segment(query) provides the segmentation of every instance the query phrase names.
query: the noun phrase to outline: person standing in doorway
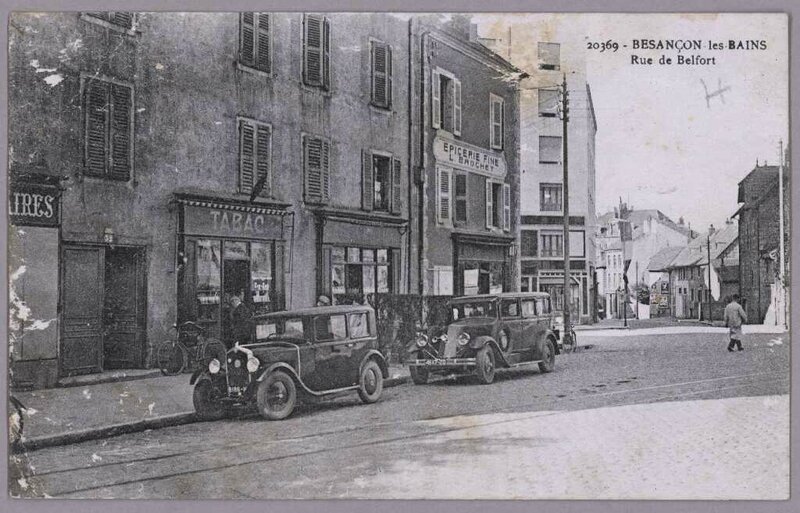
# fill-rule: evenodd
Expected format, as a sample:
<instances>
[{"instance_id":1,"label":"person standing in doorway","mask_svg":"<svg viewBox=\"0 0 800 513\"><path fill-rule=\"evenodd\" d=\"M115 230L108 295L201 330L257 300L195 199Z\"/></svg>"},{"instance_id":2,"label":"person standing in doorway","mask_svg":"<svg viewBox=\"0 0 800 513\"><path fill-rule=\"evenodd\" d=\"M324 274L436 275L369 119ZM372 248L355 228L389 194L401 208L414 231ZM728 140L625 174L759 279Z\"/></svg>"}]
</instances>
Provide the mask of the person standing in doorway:
<instances>
[{"instance_id":1,"label":"person standing in doorway","mask_svg":"<svg viewBox=\"0 0 800 513\"><path fill-rule=\"evenodd\" d=\"M235 343L244 344L251 342L251 324L252 313L242 299L243 293L234 295L230 299L230 308L228 314L228 323L230 328L228 334L227 347L232 347Z\"/></svg>"},{"instance_id":2,"label":"person standing in doorway","mask_svg":"<svg viewBox=\"0 0 800 513\"><path fill-rule=\"evenodd\" d=\"M724 320L725 324L729 329L729 343L727 347L728 351L732 352L736 346L740 352L743 350L741 341L742 333L742 324L747 322L747 317L745 311L739 303L739 297L736 293L725 307L724 314Z\"/></svg>"}]
</instances>

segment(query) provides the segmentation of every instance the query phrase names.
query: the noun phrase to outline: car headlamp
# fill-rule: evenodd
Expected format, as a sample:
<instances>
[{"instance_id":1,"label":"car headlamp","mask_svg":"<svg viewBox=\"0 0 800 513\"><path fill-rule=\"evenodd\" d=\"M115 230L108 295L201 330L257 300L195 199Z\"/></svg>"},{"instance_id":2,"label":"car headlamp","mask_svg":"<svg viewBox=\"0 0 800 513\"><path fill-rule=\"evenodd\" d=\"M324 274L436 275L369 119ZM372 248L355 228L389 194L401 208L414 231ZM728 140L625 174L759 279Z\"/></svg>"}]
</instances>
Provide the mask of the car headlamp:
<instances>
[{"instance_id":1,"label":"car headlamp","mask_svg":"<svg viewBox=\"0 0 800 513\"><path fill-rule=\"evenodd\" d=\"M459 336L457 341L459 345L465 345L469 343L471 337L470 337L469 333L465 332L464 332L459 335Z\"/></svg>"},{"instance_id":2,"label":"car headlamp","mask_svg":"<svg viewBox=\"0 0 800 513\"><path fill-rule=\"evenodd\" d=\"M254 357L249 357L247 361L246 367L248 371L248 372L252 373L257 371L259 367L260 363L258 359Z\"/></svg>"},{"instance_id":3,"label":"car headlamp","mask_svg":"<svg viewBox=\"0 0 800 513\"><path fill-rule=\"evenodd\" d=\"M209 373L214 374L220 373L219 372L221 368L221 364L219 360L215 358L209 362L208 367Z\"/></svg>"},{"instance_id":4,"label":"car headlamp","mask_svg":"<svg viewBox=\"0 0 800 513\"><path fill-rule=\"evenodd\" d=\"M428 339L426 335L424 334L418 334L416 340L416 345L420 348L424 347L428 344Z\"/></svg>"}]
</instances>

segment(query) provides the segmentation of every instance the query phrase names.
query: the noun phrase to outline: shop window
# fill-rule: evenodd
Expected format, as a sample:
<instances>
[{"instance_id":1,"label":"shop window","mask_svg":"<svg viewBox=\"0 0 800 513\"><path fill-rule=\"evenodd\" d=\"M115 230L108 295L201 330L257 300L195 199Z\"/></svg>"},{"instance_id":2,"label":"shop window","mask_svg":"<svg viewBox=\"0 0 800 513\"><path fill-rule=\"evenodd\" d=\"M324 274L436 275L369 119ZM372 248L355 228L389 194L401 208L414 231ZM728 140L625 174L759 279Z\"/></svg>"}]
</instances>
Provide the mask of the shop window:
<instances>
[{"instance_id":1,"label":"shop window","mask_svg":"<svg viewBox=\"0 0 800 513\"><path fill-rule=\"evenodd\" d=\"M538 254L538 232L535 230L521 230L521 241L520 245L522 257L536 257Z\"/></svg>"},{"instance_id":2,"label":"shop window","mask_svg":"<svg viewBox=\"0 0 800 513\"><path fill-rule=\"evenodd\" d=\"M271 125L247 119L239 119L239 193L252 194L263 196L269 196L271 191L271 178L270 174L271 162Z\"/></svg>"},{"instance_id":3,"label":"shop window","mask_svg":"<svg viewBox=\"0 0 800 513\"><path fill-rule=\"evenodd\" d=\"M563 203L562 184L558 183L540 183L540 199L541 211L561 211L563 207Z\"/></svg>"},{"instance_id":4,"label":"shop window","mask_svg":"<svg viewBox=\"0 0 800 513\"><path fill-rule=\"evenodd\" d=\"M462 224L466 224L468 219L468 210L467 191L468 175L464 173L454 173L453 177L454 185L454 206L455 204L454 219L455 223Z\"/></svg>"},{"instance_id":5,"label":"shop window","mask_svg":"<svg viewBox=\"0 0 800 513\"><path fill-rule=\"evenodd\" d=\"M130 86L94 78L86 78L83 82L84 140L84 168L87 175L127 181L131 175L133 156L132 134L133 130L133 90Z\"/></svg>"},{"instance_id":6,"label":"shop window","mask_svg":"<svg viewBox=\"0 0 800 513\"><path fill-rule=\"evenodd\" d=\"M387 108L391 108L392 102L392 49L390 45L379 41L371 41L370 45L371 53L371 103L378 107Z\"/></svg>"},{"instance_id":7,"label":"shop window","mask_svg":"<svg viewBox=\"0 0 800 513\"><path fill-rule=\"evenodd\" d=\"M267 73L271 73L272 64L271 47L270 13L242 12L240 16L239 61L242 65Z\"/></svg>"},{"instance_id":8,"label":"shop window","mask_svg":"<svg viewBox=\"0 0 800 513\"><path fill-rule=\"evenodd\" d=\"M558 114L558 91L553 89L538 89L538 112L540 117L556 117Z\"/></svg>"},{"instance_id":9,"label":"shop window","mask_svg":"<svg viewBox=\"0 0 800 513\"><path fill-rule=\"evenodd\" d=\"M501 150L503 149L504 126L504 99L494 94L490 94L490 140L491 148Z\"/></svg>"},{"instance_id":10,"label":"shop window","mask_svg":"<svg viewBox=\"0 0 800 513\"><path fill-rule=\"evenodd\" d=\"M305 198L306 202L319 204L325 204L329 202L330 192L330 142L325 139L308 135L303 135L303 142L305 179Z\"/></svg>"},{"instance_id":11,"label":"shop window","mask_svg":"<svg viewBox=\"0 0 800 513\"><path fill-rule=\"evenodd\" d=\"M196 269L196 300L197 304L196 319L201 322L215 322L219 321L221 297L221 246L220 241L212 240L197 240Z\"/></svg>"},{"instance_id":12,"label":"shop window","mask_svg":"<svg viewBox=\"0 0 800 513\"><path fill-rule=\"evenodd\" d=\"M331 293L335 296L354 296L373 293L388 293L392 291L390 249L375 249L352 247L331 247Z\"/></svg>"},{"instance_id":13,"label":"shop window","mask_svg":"<svg viewBox=\"0 0 800 513\"><path fill-rule=\"evenodd\" d=\"M272 250L272 244L266 243L260 243L252 242L250 246L251 301L257 311L272 311L276 309L272 304L274 297Z\"/></svg>"},{"instance_id":14,"label":"shop window","mask_svg":"<svg viewBox=\"0 0 800 513\"><path fill-rule=\"evenodd\" d=\"M503 292L503 286L505 274L505 265L501 262L484 262L466 261L461 263L461 281L462 295L491 294L495 294Z\"/></svg>"},{"instance_id":15,"label":"shop window","mask_svg":"<svg viewBox=\"0 0 800 513\"><path fill-rule=\"evenodd\" d=\"M539 69L546 70L560 70L560 44L556 43L540 42L538 44L538 53Z\"/></svg>"},{"instance_id":16,"label":"shop window","mask_svg":"<svg viewBox=\"0 0 800 513\"><path fill-rule=\"evenodd\" d=\"M432 114L432 126L435 128L440 128L460 137L461 133L461 82L450 73L440 69L436 69L432 71L432 94L431 92L432 102L431 108Z\"/></svg>"},{"instance_id":17,"label":"shop window","mask_svg":"<svg viewBox=\"0 0 800 513\"><path fill-rule=\"evenodd\" d=\"M549 164L557 164L561 162L562 154L562 138L554 136L539 136L539 162Z\"/></svg>"},{"instance_id":18,"label":"shop window","mask_svg":"<svg viewBox=\"0 0 800 513\"><path fill-rule=\"evenodd\" d=\"M545 257L559 257L563 256L563 234L559 233L550 233L544 232L540 234L540 256Z\"/></svg>"},{"instance_id":19,"label":"shop window","mask_svg":"<svg viewBox=\"0 0 800 513\"><path fill-rule=\"evenodd\" d=\"M330 22L327 17L311 14L305 14L303 21L303 78L304 84L328 90L330 89Z\"/></svg>"}]
</instances>

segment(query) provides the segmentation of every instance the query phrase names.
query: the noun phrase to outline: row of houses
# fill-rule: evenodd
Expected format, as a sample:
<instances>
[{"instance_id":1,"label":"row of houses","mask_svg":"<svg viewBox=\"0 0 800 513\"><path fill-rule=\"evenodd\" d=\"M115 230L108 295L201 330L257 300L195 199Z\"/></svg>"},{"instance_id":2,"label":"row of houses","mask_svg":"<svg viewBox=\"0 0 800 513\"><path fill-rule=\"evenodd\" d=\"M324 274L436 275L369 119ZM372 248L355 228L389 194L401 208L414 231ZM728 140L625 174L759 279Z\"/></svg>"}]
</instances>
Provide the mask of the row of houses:
<instances>
[{"instance_id":1,"label":"row of houses","mask_svg":"<svg viewBox=\"0 0 800 513\"><path fill-rule=\"evenodd\" d=\"M255 313L310 306L323 294L338 300L370 293L456 295L518 290L534 286L520 273L521 83L535 74L560 70L558 44L541 41L538 61L526 72L478 41L476 28L466 16L397 16L388 14L67 12L39 14L14 13L10 21L9 86L11 353L13 387L53 386L63 376L150 366L155 345L171 336L174 323L195 320L213 336L219 336L230 296L241 296ZM583 311L588 312L591 270L584 265L582 277ZM552 161L546 164L554 182L559 166L554 141L545 141ZM536 256L546 259L558 256L555 239ZM543 209L553 216L557 193L554 186ZM541 119L552 122L549 102Z\"/></svg>"}]
</instances>

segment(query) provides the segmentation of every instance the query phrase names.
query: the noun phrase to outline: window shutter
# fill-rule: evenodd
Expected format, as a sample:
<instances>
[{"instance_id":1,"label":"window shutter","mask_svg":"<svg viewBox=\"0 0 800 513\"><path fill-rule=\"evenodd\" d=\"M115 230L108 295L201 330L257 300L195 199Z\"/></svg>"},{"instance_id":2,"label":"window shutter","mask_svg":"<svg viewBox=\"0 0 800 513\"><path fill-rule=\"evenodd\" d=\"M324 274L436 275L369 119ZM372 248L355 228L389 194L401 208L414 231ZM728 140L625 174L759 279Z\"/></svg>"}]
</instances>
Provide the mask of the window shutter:
<instances>
[{"instance_id":1,"label":"window shutter","mask_svg":"<svg viewBox=\"0 0 800 513\"><path fill-rule=\"evenodd\" d=\"M317 203L322 202L322 144L321 140L310 137L304 137L304 156L306 172L306 202Z\"/></svg>"},{"instance_id":2,"label":"window shutter","mask_svg":"<svg viewBox=\"0 0 800 513\"><path fill-rule=\"evenodd\" d=\"M441 81L439 71L432 71L431 92L431 110L432 128L441 128Z\"/></svg>"},{"instance_id":3,"label":"window shutter","mask_svg":"<svg viewBox=\"0 0 800 513\"><path fill-rule=\"evenodd\" d=\"M486 199L486 227L491 229L494 225L493 220L494 214L493 195L492 186L492 182L487 179L485 187Z\"/></svg>"},{"instance_id":4,"label":"window shutter","mask_svg":"<svg viewBox=\"0 0 800 513\"><path fill-rule=\"evenodd\" d=\"M128 180L130 176L131 164L131 132L132 110L132 91L130 87L111 83L111 103L112 107L110 136L111 140L111 163L109 173L113 178Z\"/></svg>"},{"instance_id":5,"label":"window shutter","mask_svg":"<svg viewBox=\"0 0 800 513\"><path fill-rule=\"evenodd\" d=\"M511 227L511 189L510 184L503 184L503 227L504 231L510 231Z\"/></svg>"},{"instance_id":6,"label":"window shutter","mask_svg":"<svg viewBox=\"0 0 800 513\"><path fill-rule=\"evenodd\" d=\"M314 15L305 15L304 22L304 82L309 85L322 85L322 29L322 19Z\"/></svg>"},{"instance_id":7,"label":"window shutter","mask_svg":"<svg viewBox=\"0 0 800 513\"><path fill-rule=\"evenodd\" d=\"M385 45L387 58L386 60L387 64L387 76L386 80L387 84L386 89L386 100L385 105L388 109L392 106L393 96L393 70L392 49L390 45Z\"/></svg>"},{"instance_id":8,"label":"window shutter","mask_svg":"<svg viewBox=\"0 0 800 513\"><path fill-rule=\"evenodd\" d=\"M362 150L362 210L370 211L373 209L374 195L373 156L369 150Z\"/></svg>"},{"instance_id":9,"label":"window shutter","mask_svg":"<svg viewBox=\"0 0 800 513\"><path fill-rule=\"evenodd\" d=\"M391 258L390 263L392 271L392 281L390 289L390 293L394 293L398 294L403 288L401 285L402 268L401 263L401 250L394 247L391 251Z\"/></svg>"},{"instance_id":10,"label":"window shutter","mask_svg":"<svg viewBox=\"0 0 800 513\"><path fill-rule=\"evenodd\" d=\"M330 57L330 22L328 18L323 18L323 58L322 62L323 80L322 86L328 91L330 88L330 70L331 66Z\"/></svg>"},{"instance_id":11,"label":"window shutter","mask_svg":"<svg viewBox=\"0 0 800 513\"><path fill-rule=\"evenodd\" d=\"M502 99L492 96L490 100L491 104L490 137L490 141L492 149L502 149L503 145L503 117L504 103Z\"/></svg>"},{"instance_id":12,"label":"window shutter","mask_svg":"<svg viewBox=\"0 0 800 513\"><path fill-rule=\"evenodd\" d=\"M271 127L264 125L257 125L256 148L256 165L257 177L254 179L262 184L258 195L265 196L269 196L271 190L270 185L271 143Z\"/></svg>"},{"instance_id":13,"label":"window shutter","mask_svg":"<svg viewBox=\"0 0 800 513\"><path fill-rule=\"evenodd\" d=\"M402 213L402 190L401 186L402 182L402 165L400 159L396 157L392 159L392 189L391 212L395 214L399 214Z\"/></svg>"},{"instance_id":14,"label":"window shutter","mask_svg":"<svg viewBox=\"0 0 800 513\"><path fill-rule=\"evenodd\" d=\"M321 139L322 163L321 173L322 183L321 199L323 203L328 203L330 199L330 176L331 172L330 167L330 142Z\"/></svg>"},{"instance_id":15,"label":"window shutter","mask_svg":"<svg viewBox=\"0 0 800 513\"><path fill-rule=\"evenodd\" d=\"M255 36L254 13L250 12L245 12L240 14L240 60L243 64L250 65L254 65L255 45Z\"/></svg>"},{"instance_id":16,"label":"window shutter","mask_svg":"<svg viewBox=\"0 0 800 513\"><path fill-rule=\"evenodd\" d=\"M461 105L461 84L460 80L454 79L453 112L453 131L454 135L461 136L461 120L462 116Z\"/></svg>"},{"instance_id":17,"label":"window shutter","mask_svg":"<svg viewBox=\"0 0 800 513\"><path fill-rule=\"evenodd\" d=\"M269 73L271 72L271 50L270 27L270 15L266 13L256 13L258 22L256 58L255 66L260 70Z\"/></svg>"},{"instance_id":18,"label":"window shutter","mask_svg":"<svg viewBox=\"0 0 800 513\"><path fill-rule=\"evenodd\" d=\"M94 175L104 175L108 158L107 149L108 121L109 117L108 106L108 97L109 83L93 80L86 83L84 104L86 110L85 161L86 173Z\"/></svg>"},{"instance_id":19,"label":"window shutter","mask_svg":"<svg viewBox=\"0 0 800 513\"><path fill-rule=\"evenodd\" d=\"M133 21L134 13L130 12L112 12L111 15L111 22L115 24L130 30L133 26Z\"/></svg>"},{"instance_id":20,"label":"window shutter","mask_svg":"<svg viewBox=\"0 0 800 513\"><path fill-rule=\"evenodd\" d=\"M462 173L458 173L454 175L455 191L455 221L460 222L467 222L467 175Z\"/></svg>"},{"instance_id":21,"label":"window shutter","mask_svg":"<svg viewBox=\"0 0 800 513\"><path fill-rule=\"evenodd\" d=\"M374 103L379 106L386 106L387 102L387 98L386 94L387 90L387 47L384 43L372 42L372 98Z\"/></svg>"},{"instance_id":22,"label":"window shutter","mask_svg":"<svg viewBox=\"0 0 800 513\"><path fill-rule=\"evenodd\" d=\"M438 221L441 223L449 223L451 216L450 195L451 187L451 176L450 171L444 168L438 168L438 197L439 201L438 210Z\"/></svg>"},{"instance_id":23,"label":"window shutter","mask_svg":"<svg viewBox=\"0 0 800 513\"><path fill-rule=\"evenodd\" d=\"M318 295L325 295L332 299L331 290L331 268L332 264L331 259L332 253L331 246L323 244L321 252L321 260L320 265L321 267L319 275L321 279L321 282L317 284L317 289Z\"/></svg>"},{"instance_id":24,"label":"window shutter","mask_svg":"<svg viewBox=\"0 0 800 513\"><path fill-rule=\"evenodd\" d=\"M239 186L240 192L246 193L252 190L254 183L255 153L254 128L251 124L241 119L239 126L240 136L240 163Z\"/></svg>"}]
</instances>

